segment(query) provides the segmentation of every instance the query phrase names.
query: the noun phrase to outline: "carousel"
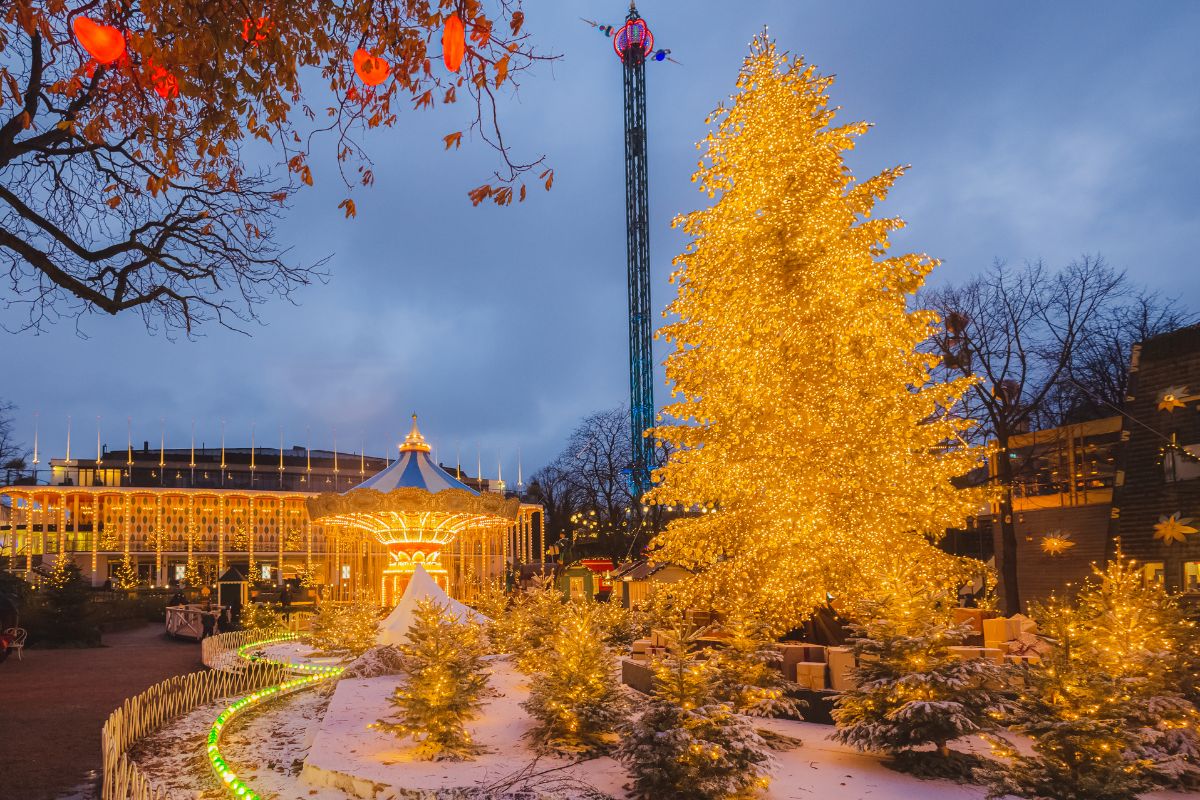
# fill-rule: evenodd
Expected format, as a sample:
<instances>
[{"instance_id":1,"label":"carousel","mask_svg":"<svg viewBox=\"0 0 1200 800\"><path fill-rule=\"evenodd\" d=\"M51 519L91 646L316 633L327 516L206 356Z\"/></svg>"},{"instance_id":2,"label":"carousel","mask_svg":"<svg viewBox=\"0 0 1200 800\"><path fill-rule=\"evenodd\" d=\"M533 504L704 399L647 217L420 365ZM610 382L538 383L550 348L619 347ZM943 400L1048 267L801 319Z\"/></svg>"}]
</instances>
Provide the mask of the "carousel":
<instances>
[{"instance_id":1,"label":"carousel","mask_svg":"<svg viewBox=\"0 0 1200 800\"><path fill-rule=\"evenodd\" d=\"M510 560L508 532L522 524L522 504L515 498L506 499L503 494L475 491L434 462L429 445L418 429L416 414L412 415L412 428L399 448L399 457L389 467L345 493L325 493L306 501L310 518L315 522L359 532L385 549L387 559L379 576L378 597L384 606L391 608L400 600L419 565L450 596L469 596L476 583L500 569Z\"/></svg>"}]
</instances>

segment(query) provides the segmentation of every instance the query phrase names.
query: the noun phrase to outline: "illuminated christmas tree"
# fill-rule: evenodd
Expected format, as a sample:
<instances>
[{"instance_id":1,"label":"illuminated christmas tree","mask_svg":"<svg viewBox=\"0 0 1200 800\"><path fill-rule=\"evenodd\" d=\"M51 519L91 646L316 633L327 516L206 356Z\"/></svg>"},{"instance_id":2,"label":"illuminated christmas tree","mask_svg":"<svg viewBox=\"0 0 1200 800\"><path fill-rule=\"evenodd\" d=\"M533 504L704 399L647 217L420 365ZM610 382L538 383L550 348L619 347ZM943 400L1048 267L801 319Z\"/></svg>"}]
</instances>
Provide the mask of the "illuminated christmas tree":
<instances>
[{"instance_id":1,"label":"illuminated christmas tree","mask_svg":"<svg viewBox=\"0 0 1200 800\"><path fill-rule=\"evenodd\" d=\"M193 557L189 557L186 563L185 570L184 581L188 588L195 589L204 585L204 580L200 569L199 562Z\"/></svg>"},{"instance_id":2,"label":"illuminated christmas tree","mask_svg":"<svg viewBox=\"0 0 1200 800\"><path fill-rule=\"evenodd\" d=\"M1200 778L1200 714L1178 689L1183 672L1190 668L1196 643L1194 625L1184 617L1174 599L1157 584L1144 580L1141 570L1118 551L1117 557L1082 588L1075 606L1057 599L1033 611L1044 636L1056 646L1041 668L1030 669L1009 725L1033 740L1033 755L1024 755L1002 742L997 748L1006 763L987 773L996 793L1032 798L1050 796L1067 800L1131 800L1155 785L1196 786Z\"/></svg>"},{"instance_id":3,"label":"illuminated christmas tree","mask_svg":"<svg viewBox=\"0 0 1200 800\"><path fill-rule=\"evenodd\" d=\"M377 639L381 609L369 603L357 602L336 606L326 603L312 619L309 640L310 645L319 652L357 657L374 645Z\"/></svg>"},{"instance_id":4,"label":"illuminated christmas tree","mask_svg":"<svg viewBox=\"0 0 1200 800\"><path fill-rule=\"evenodd\" d=\"M277 633L286 630L286 624L283 617L281 606L277 603L261 602L253 602L243 607L240 618L240 624L243 629L262 631L268 635Z\"/></svg>"},{"instance_id":5,"label":"illuminated christmas tree","mask_svg":"<svg viewBox=\"0 0 1200 800\"><path fill-rule=\"evenodd\" d=\"M424 599L416 609L407 642L398 646L403 659L401 670L405 680L391 699L399 721L380 720L374 726L402 737L411 737L418 742L421 756L433 760L462 760L473 755L477 750L466 728L467 723L477 716L482 703L481 695L487 683L483 660L484 650L482 629L476 624L459 622L445 607Z\"/></svg>"},{"instance_id":6,"label":"illuminated christmas tree","mask_svg":"<svg viewBox=\"0 0 1200 800\"><path fill-rule=\"evenodd\" d=\"M952 411L970 380L936 383L930 377L938 358L920 349L937 323L936 315L907 305L937 262L922 254L888 256L889 235L904 223L874 212L904 168L891 168L864 182L856 182L843 158L869 126L865 122L835 126L827 92L833 81L802 61L777 52L774 42L759 36L738 78L736 95L710 116L711 134L700 144L706 155L694 179L715 204L679 218L675 224L692 238L671 276L679 291L668 311L678 318L659 331L676 349L666 362L675 401L663 411L677 421L652 430L672 451L648 498L656 504L706 511L675 521L657 540L657 558L699 571L695 601L772 620L778 630L793 627L832 595L856 597L875 593L886 564L921 564L918 580L950 582L959 565L928 542L979 510L984 495L958 489L950 482L978 465L979 453L963 444L960 435L967 424Z\"/></svg>"},{"instance_id":7,"label":"illuminated christmas tree","mask_svg":"<svg viewBox=\"0 0 1200 800\"><path fill-rule=\"evenodd\" d=\"M852 671L858 685L837 695L833 716L838 728L832 738L865 751L875 751L891 754L894 767L927 777L966 778L980 764L978 758L949 749L950 741L997 728L996 718L1006 708L1001 688L1006 684L1007 670L989 659L966 656L949 648L962 644L971 631L969 625L953 626L948 614L926 598L914 598L907 602L882 605L861 623L852 626L853 637L848 641L859 665Z\"/></svg>"},{"instance_id":8,"label":"illuminated christmas tree","mask_svg":"<svg viewBox=\"0 0 1200 800\"><path fill-rule=\"evenodd\" d=\"M535 673L543 662L541 657L548 644L565 620L568 610L561 593L551 579L539 580L527 591L514 596L512 604L502 613L493 618L488 632L491 642L498 651L513 654L517 668L527 674Z\"/></svg>"},{"instance_id":9,"label":"illuminated christmas tree","mask_svg":"<svg viewBox=\"0 0 1200 800\"><path fill-rule=\"evenodd\" d=\"M530 696L521 706L538 722L531 734L535 741L547 750L563 753L605 752L616 740L615 731L625 717L626 704L617 681L615 659L603 640L596 604L571 604L560 628L549 640L538 658L540 663L530 682Z\"/></svg>"},{"instance_id":10,"label":"illuminated christmas tree","mask_svg":"<svg viewBox=\"0 0 1200 800\"><path fill-rule=\"evenodd\" d=\"M624 727L616 757L626 765L633 778L631 796L645 800L717 800L755 796L770 783L767 774L771 759L767 745L748 722L727 703L718 702L714 694L714 671L710 662L696 659L684 638L677 638L676 652L655 664L653 695L642 704L643 712Z\"/></svg>"},{"instance_id":11,"label":"illuminated christmas tree","mask_svg":"<svg viewBox=\"0 0 1200 800\"><path fill-rule=\"evenodd\" d=\"M139 583L139 577L137 569L129 554L126 554L122 561L113 572L113 586L119 590L129 590L136 589Z\"/></svg>"},{"instance_id":12,"label":"illuminated christmas tree","mask_svg":"<svg viewBox=\"0 0 1200 800\"><path fill-rule=\"evenodd\" d=\"M777 667L783 656L774 644L764 640L743 617L734 616L722 626L729 635L724 647L713 654L712 661L715 672L715 696L720 700L729 703L736 712L753 716L771 717L787 715L796 716L799 712L799 704L788 695L789 690L797 688L795 683L787 679Z\"/></svg>"}]
</instances>

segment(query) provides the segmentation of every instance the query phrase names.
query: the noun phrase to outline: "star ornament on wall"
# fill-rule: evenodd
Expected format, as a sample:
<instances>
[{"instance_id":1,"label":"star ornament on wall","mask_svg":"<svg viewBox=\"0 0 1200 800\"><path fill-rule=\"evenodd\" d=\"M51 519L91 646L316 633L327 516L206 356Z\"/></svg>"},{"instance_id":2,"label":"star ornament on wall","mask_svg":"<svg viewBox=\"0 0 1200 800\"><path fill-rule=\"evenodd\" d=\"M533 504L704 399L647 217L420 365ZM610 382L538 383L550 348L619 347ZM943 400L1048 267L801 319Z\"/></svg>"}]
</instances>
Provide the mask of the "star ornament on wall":
<instances>
[{"instance_id":1,"label":"star ornament on wall","mask_svg":"<svg viewBox=\"0 0 1200 800\"><path fill-rule=\"evenodd\" d=\"M1184 542L1187 535L1197 533L1198 529L1192 526L1193 518L1182 517L1180 511L1168 516L1161 516L1158 523L1154 525L1154 538L1162 540L1166 545L1175 542Z\"/></svg>"},{"instance_id":2,"label":"star ornament on wall","mask_svg":"<svg viewBox=\"0 0 1200 800\"><path fill-rule=\"evenodd\" d=\"M1043 535L1040 544L1041 549L1045 554L1053 556L1062 555L1077 544L1071 540L1071 534L1057 530Z\"/></svg>"},{"instance_id":3,"label":"star ornament on wall","mask_svg":"<svg viewBox=\"0 0 1200 800\"><path fill-rule=\"evenodd\" d=\"M1186 405L1182 398L1186 397L1188 390L1186 386L1169 386L1162 391L1158 396L1158 402L1157 406L1158 410L1170 412L1177 408L1184 408Z\"/></svg>"}]
</instances>

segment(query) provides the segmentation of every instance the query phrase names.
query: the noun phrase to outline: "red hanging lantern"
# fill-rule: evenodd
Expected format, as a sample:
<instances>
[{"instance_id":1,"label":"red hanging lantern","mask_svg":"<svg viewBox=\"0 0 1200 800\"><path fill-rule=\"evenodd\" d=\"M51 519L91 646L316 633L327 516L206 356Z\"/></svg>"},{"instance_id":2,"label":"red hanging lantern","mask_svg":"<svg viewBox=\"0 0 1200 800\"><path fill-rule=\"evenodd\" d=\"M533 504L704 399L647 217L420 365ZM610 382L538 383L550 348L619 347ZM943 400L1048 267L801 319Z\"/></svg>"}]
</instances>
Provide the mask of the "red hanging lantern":
<instances>
[{"instance_id":1,"label":"red hanging lantern","mask_svg":"<svg viewBox=\"0 0 1200 800\"><path fill-rule=\"evenodd\" d=\"M150 60L149 65L151 80L154 86L155 92L164 99L169 99L179 95L178 83L174 76L166 69L151 62Z\"/></svg>"},{"instance_id":2,"label":"red hanging lantern","mask_svg":"<svg viewBox=\"0 0 1200 800\"><path fill-rule=\"evenodd\" d=\"M383 59L374 55L365 49L359 48L352 57L355 70L361 80L369 86L377 85L387 78L390 72L390 67Z\"/></svg>"},{"instance_id":3,"label":"red hanging lantern","mask_svg":"<svg viewBox=\"0 0 1200 800\"><path fill-rule=\"evenodd\" d=\"M465 54L465 42L464 25L461 19L455 14L445 20L442 39L443 59L446 66L451 72L458 72Z\"/></svg>"},{"instance_id":4,"label":"red hanging lantern","mask_svg":"<svg viewBox=\"0 0 1200 800\"><path fill-rule=\"evenodd\" d=\"M126 47L124 36L117 28L101 24L83 16L77 16L71 24L76 37L84 49L100 64L110 64L125 55Z\"/></svg>"},{"instance_id":5,"label":"red hanging lantern","mask_svg":"<svg viewBox=\"0 0 1200 800\"><path fill-rule=\"evenodd\" d=\"M255 45L266 39L271 26L269 17L264 16L255 19L247 17L243 19L242 37L246 42Z\"/></svg>"}]
</instances>

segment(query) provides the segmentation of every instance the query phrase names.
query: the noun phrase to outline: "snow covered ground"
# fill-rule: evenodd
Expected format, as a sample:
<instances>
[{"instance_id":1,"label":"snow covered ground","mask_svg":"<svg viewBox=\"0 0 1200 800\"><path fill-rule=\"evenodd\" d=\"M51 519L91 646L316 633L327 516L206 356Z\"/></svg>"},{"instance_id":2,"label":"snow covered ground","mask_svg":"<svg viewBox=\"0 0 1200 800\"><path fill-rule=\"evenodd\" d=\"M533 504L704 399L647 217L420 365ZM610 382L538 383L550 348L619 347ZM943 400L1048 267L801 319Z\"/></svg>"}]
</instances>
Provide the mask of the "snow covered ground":
<instances>
[{"instance_id":1,"label":"snow covered ground","mask_svg":"<svg viewBox=\"0 0 1200 800\"><path fill-rule=\"evenodd\" d=\"M291 695L245 715L227 728L221 746L236 770L262 797L272 800L327 800L432 798L435 790L456 786L464 789L540 787L546 796L575 800L600 796L623 797L627 775L618 763L605 757L574 764L566 760L534 756L522 736L532 724L519 705L526 695L522 679L505 660L492 660L492 688L495 692L471 732L489 752L470 762L431 762L415 760L412 743L366 726L391 712L388 698L398 679L394 676L366 679L348 679ZM923 781L890 770L877 758L828 741L829 726L780 720L762 720L758 725L804 741L800 747L777 754L771 787L764 800L982 800L986 794L981 788L942 781ZM212 720L226 704L218 703L191 712L144 741L136 748L135 758L156 784L170 787L170 797L191 800L221 800L224 791L212 777L203 753L203 739ZM1144 796L1149 800L1197 800L1194 794L1159 792Z\"/></svg>"}]
</instances>

